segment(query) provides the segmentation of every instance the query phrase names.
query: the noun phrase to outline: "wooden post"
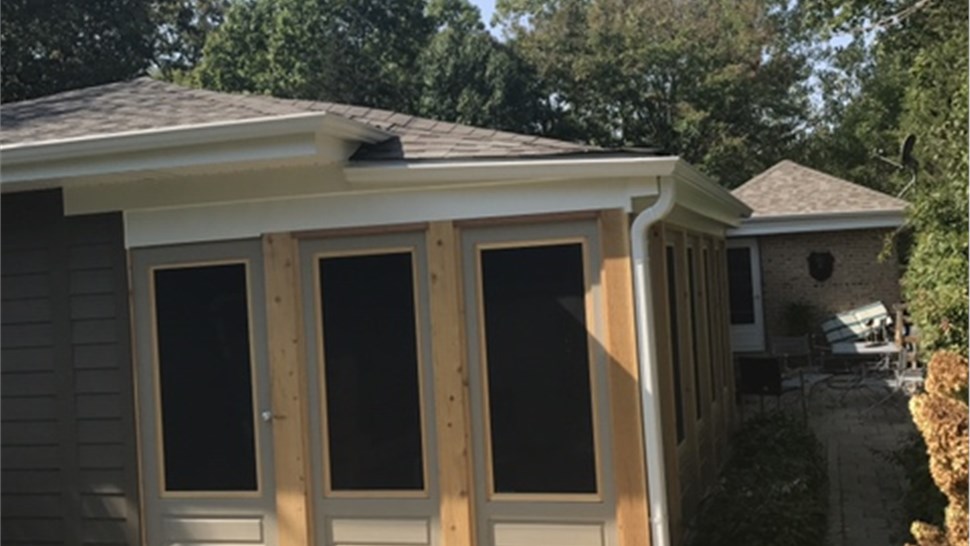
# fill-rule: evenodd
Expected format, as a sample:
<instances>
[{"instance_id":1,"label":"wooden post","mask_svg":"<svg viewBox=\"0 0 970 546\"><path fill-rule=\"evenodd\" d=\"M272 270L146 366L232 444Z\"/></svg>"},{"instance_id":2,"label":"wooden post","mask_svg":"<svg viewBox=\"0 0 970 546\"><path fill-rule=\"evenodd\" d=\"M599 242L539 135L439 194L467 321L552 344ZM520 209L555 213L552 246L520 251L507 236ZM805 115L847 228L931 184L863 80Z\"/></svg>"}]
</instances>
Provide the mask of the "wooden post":
<instances>
[{"instance_id":1,"label":"wooden post","mask_svg":"<svg viewBox=\"0 0 970 546\"><path fill-rule=\"evenodd\" d=\"M664 224L656 224L650 227L648 235L651 276L653 295L655 314L656 361L662 396L661 403L662 407L663 447L664 452L668 506L668 525L672 544L679 544L681 533L681 473L676 427L676 398L674 393L669 306L667 291L666 246L668 235Z\"/></svg>"},{"instance_id":2,"label":"wooden post","mask_svg":"<svg viewBox=\"0 0 970 546\"><path fill-rule=\"evenodd\" d=\"M302 342L302 321L298 266L298 243L289 233L264 235L263 240L263 253L266 293L267 337L272 402L277 521L280 546L310 546L311 524L307 482L308 470L308 444L306 436L306 402L303 394L305 385L305 348Z\"/></svg>"},{"instance_id":3,"label":"wooden post","mask_svg":"<svg viewBox=\"0 0 970 546\"><path fill-rule=\"evenodd\" d=\"M433 364L440 495L441 546L474 546L476 542L473 503L470 452L470 413L468 391L468 378L463 307L461 293L458 234L452 221L430 223L427 234Z\"/></svg>"},{"instance_id":4,"label":"wooden post","mask_svg":"<svg viewBox=\"0 0 970 546\"><path fill-rule=\"evenodd\" d=\"M635 320L632 269L630 254L629 223L625 211L617 209L602 211L600 215L600 231L603 253L601 276L604 293L606 351L608 355L610 397L613 437L613 459L616 493L617 545L629 546L650 544L649 514L646 477Z\"/></svg>"}]
</instances>

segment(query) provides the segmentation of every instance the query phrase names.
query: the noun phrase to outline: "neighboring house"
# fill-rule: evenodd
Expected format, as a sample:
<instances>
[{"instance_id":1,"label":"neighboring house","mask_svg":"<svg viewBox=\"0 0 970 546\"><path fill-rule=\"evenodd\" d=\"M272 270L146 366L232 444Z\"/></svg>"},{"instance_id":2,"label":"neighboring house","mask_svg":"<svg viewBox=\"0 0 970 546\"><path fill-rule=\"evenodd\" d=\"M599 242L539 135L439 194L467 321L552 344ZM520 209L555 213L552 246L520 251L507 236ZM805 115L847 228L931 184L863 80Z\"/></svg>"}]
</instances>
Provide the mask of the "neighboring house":
<instances>
[{"instance_id":1,"label":"neighboring house","mask_svg":"<svg viewBox=\"0 0 970 546\"><path fill-rule=\"evenodd\" d=\"M900 266L894 251L881 258L887 246L887 238L904 223L907 202L787 160L775 165L734 190L733 194L753 209L753 214L740 227L729 231L728 250L731 291L731 325L733 350L739 352L764 351L769 337L812 332L794 332L792 323L804 321L806 313L819 321L826 316L878 301L889 307L900 300Z\"/></svg>"},{"instance_id":2,"label":"neighboring house","mask_svg":"<svg viewBox=\"0 0 970 546\"><path fill-rule=\"evenodd\" d=\"M3 543L8 544L260 544L276 546L351 544L569 544L577 546L674 545L725 457L734 404L727 318L725 229L736 227L750 209L678 158L620 154L559 141L443 123L367 108L192 90L143 78L2 106L2 433Z\"/></svg>"}]
</instances>

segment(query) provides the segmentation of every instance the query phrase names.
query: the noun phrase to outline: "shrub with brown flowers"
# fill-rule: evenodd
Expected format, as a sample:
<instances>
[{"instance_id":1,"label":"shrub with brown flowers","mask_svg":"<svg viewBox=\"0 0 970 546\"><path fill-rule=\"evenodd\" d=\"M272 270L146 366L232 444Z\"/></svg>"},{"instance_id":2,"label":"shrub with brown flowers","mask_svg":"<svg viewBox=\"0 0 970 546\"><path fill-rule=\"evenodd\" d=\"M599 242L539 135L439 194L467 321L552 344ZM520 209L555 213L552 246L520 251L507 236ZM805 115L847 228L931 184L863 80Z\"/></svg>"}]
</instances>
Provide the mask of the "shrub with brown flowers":
<instances>
[{"instance_id":1,"label":"shrub with brown flowers","mask_svg":"<svg viewBox=\"0 0 970 546\"><path fill-rule=\"evenodd\" d=\"M953 352L941 351L934 354L927 367L926 393L915 396L910 402L910 410L918 429L924 437L930 459L930 473L935 483L947 498L943 528L919 521L912 523L911 530L918 546L968 546L968 462L970 458L970 439L968 435L968 361L965 357Z\"/></svg>"}]
</instances>

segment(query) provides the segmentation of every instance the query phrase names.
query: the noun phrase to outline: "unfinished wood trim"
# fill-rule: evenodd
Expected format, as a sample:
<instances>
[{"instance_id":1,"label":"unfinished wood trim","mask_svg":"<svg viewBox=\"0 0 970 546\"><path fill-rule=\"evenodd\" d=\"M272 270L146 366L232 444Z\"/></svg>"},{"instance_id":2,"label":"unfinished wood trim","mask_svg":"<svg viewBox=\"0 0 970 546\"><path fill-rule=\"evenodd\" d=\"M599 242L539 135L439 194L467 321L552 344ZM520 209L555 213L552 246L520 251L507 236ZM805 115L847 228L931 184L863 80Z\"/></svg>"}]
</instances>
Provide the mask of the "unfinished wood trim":
<instances>
[{"instance_id":1,"label":"unfinished wood trim","mask_svg":"<svg viewBox=\"0 0 970 546\"><path fill-rule=\"evenodd\" d=\"M723 453L721 448L724 431L724 399L722 387L723 378L722 376L720 338L718 328L716 299L718 288L715 283L714 267L713 238L704 236L701 241L701 266L703 280L705 320L704 324L706 336L705 348L708 352L709 364L707 372L709 383L705 398L709 400L712 416L711 420L712 454L715 472L720 466Z\"/></svg>"},{"instance_id":2,"label":"unfinished wood trim","mask_svg":"<svg viewBox=\"0 0 970 546\"><path fill-rule=\"evenodd\" d=\"M600 216L600 231L602 254L600 277L604 293L605 333L612 427L617 546L645 545L650 543L649 510L647 499L647 485L637 348L629 224L626 212L620 209L601 211Z\"/></svg>"},{"instance_id":3,"label":"unfinished wood trim","mask_svg":"<svg viewBox=\"0 0 970 546\"><path fill-rule=\"evenodd\" d=\"M596 310L592 289L588 241L586 236L528 239L476 244L474 250L476 273L476 306L479 346L479 358L481 374L483 435L486 482L486 496L489 501L556 502L598 502L603 500L603 491L600 419L594 348L597 342L594 334ZM594 459L594 472L596 487L595 493L505 493L495 491L494 468L492 457L490 407L490 393L488 377L487 334L485 326L485 309L482 255L485 250L519 249L566 245L580 244L584 290L584 308L586 316L587 354L587 366L589 381Z\"/></svg>"},{"instance_id":4,"label":"unfinished wood trim","mask_svg":"<svg viewBox=\"0 0 970 546\"><path fill-rule=\"evenodd\" d=\"M298 243L290 233L263 235L262 242L264 263L268 359L271 383L277 519L280 546L309 546L312 526L307 483L308 467L307 408L304 394L305 376L305 349L302 337L302 315L298 263Z\"/></svg>"},{"instance_id":5,"label":"unfinished wood trim","mask_svg":"<svg viewBox=\"0 0 970 546\"><path fill-rule=\"evenodd\" d=\"M699 376L699 388L696 395L703 412L703 417L699 425L699 433L703 436L699 439L700 475L703 492L712 486L715 478L716 460L715 449L717 429L715 409L711 400L712 382L712 354L710 344L710 334L708 330L707 288L706 284L707 278L704 267L705 241L703 235L695 234L691 238L693 256L694 294L693 293L694 305L691 310L695 326L693 330L697 337L695 345L697 349L695 356L695 369Z\"/></svg>"},{"instance_id":6,"label":"unfinished wood trim","mask_svg":"<svg viewBox=\"0 0 970 546\"><path fill-rule=\"evenodd\" d=\"M428 223L407 223L405 224L395 224L380 226L370 226L304 230L292 232L292 236L297 239L318 239L381 235L396 233L421 232L426 231Z\"/></svg>"},{"instance_id":7,"label":"unfinished wood trim","mask_svg":"<svg viewBox=\"0 0 970 546\"><path fill-rule=\"evenodd\" d=\"M668 526L672 544L679 544L681 533L681 504L678 450L678 444L676 436L676 416L670 335L669 320L669 304L667 294L666 257L667 237L665 225L657 223L650 228L648 234L649 264L655 314L656 361L660 393L668 393L661 397L661 421L663 432L663 447L664 453L668 507Z\"/></svg>"},{"instance_id":8,"label":"unfinished wood trim","mask_svg":"<svg viewBox=\"0 0 970 546\"><path fill-rule=\"evenodd\" d=\"M696 409L695 371L690 322L689 295L689 284L687 280L686 233L681 230L671 230L672 240L679 279L675 304L678 308L679 336L681 363L686 365L681 366L681 390L684 395L683 402L685 436L683 451L685 462L681 467L682 493L686 502L692 505L698 495L697 488L700 476L699 467L698 427Z\"/></svg>"},{"instance_id":9,"label":"unfinished wood trim","mask_svg":"<svg viewBox=\"0 0 970 546\"><path fill-rule=\"evenodd\" d=\"M431 222L426 235L427 243L431 332L433 332L431 343L438 456L437 462L440 497L441 546L475 546L476 540L472 487L470 416L467 357L458 232L451 221Z\"/></svg>"},{"instance_id":10,"label":"unfinished wood trim","mask_svg":"<svg viewBox=\"0 0 970 546\"><path fill-rule=\"evenodd\" d=\"M414 245L370 247L346 250L319 252L312 255L314 298L314 311L316 319L316 361L318 371L319 413L321 421L322 473L323 497L340 499L385 498L400 499L429 498L429 480L425 393L423 374L425 368L421 328L423 312L420 297L417 250ZM324 336L326 326L323 319L322 292L320 269L321 261L326 259L392 255L407 254L410 259L412 279L412 294L415 330L416 371L417 377L419 421L421 439L422 469L422 485L421 489L393 490L384 489L356 490L333 490L330 451L330 429L329 424Z\"/></svg>"},{"instance_id":11,"label":"unfinished wood trim","mask_svg":"<svg viewBox=\"0 0 970 546\"><path fill-rule=\"evenodd\" d=\"M249 258L228 258L221 259L177 262L153 265L147 268L149 304L152 337L151 341L152 361L155 434L159 496L166 499L171 498L187 499L196 498L221 498L238 499L258 498L263 495L263 465L260 433L259 410L257 367L257 356L255 350L252 280L250 270L251 264ZM163 413L161 393L161 365L158 341L158 330L155 271L179 269L192 269L226 265L243 265L245 273L247 320L249 354L250 390L254 439L253 444L257 486L253 491L169 491L166 486L166 470L164 452Z\"/></svg>"},{"instance_id":12,"label":"unfinished wood trim","mask_svg":"<svg viewBox=\"0 0 970 546\"><path fill-rule=\"evenodd\" d=\"M736 408L734 360L730 344L730 321L728 292L729 288L726 255L726 245L724 240L717 240L717 249L715 262L717 266L720 310L719 317L721 323L719 327L721 334L721 345L723 358L722 363L724 368L725 410L726 424L728 433L734 429Z\"/></svg>"},{"instance_id":13,"label":"unfinished wood trim","mask_svg":"<svg viewBox=\"0 0 970 546\"><path fill-rule=\"evenodd\" d=\"M587 221L597 219L597 211L576 211L574 212L548 213L527 215L505 216L483 218L467 219L455 221L454 225L459 228L473 228L488 227L521 224L529 224L566 222Z\"/></svg>"}]
</instances>

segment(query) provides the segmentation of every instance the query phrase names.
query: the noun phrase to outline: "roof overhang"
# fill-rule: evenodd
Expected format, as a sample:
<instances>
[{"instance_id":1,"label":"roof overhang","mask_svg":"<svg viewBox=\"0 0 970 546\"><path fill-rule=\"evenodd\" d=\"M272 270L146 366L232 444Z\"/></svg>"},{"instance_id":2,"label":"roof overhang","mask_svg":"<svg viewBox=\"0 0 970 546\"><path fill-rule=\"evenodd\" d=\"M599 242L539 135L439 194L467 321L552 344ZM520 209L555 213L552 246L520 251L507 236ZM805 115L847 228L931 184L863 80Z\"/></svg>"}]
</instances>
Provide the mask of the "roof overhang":
<instances>
[{"instance_id":1,"label":"roof overhang","mask_svg":"<svg viewBox=\"0 0 970 546\"><path fill-rule=\"evenodd\" d=\"M357 163L344 168L348 183L355 187L374 189L391 189L419 185L425 187L440 185L466 185L473 186L552 181L587 180L602 184L618 180L635 180L647 178L675 178L678 184L678 205L689 210L702 211L727 226L739 226L741 218L750 215L751 209L725 189L713 182L687 162L677 156L637 157L586 158L578 157L497 160L433 161L369 163Z\"/></svg>"},{"instance_id":2,"label":"roof overhang","mask_svg":"<svg viewBox=\"0 0 970 546\"><path fill-rule=\"evenodd\" d=\"M102 183L142 176L156 176L162 173L216 172L244 168L257 168L281 164L293 165L346 161L362 143L376 143L394 136L372 126L332 114L322 113L306 113L215 123L201 124L0 146L0 188L3 192L63 187L69 184Z\"/></svg>"},{"instance_id":3,"label":"roof overhang","mask_svg":"<svg viewBox=\"0 0 970 546\"><path fill-rule=\"evenodd\" d=\"M905 224L905 210L878 210L876 211L861 211L803 214L763 216L753 216L744 220L740 226L727 232L728 237L743 237L777 235L799 233L875 229L895 229Z\"/></svg>"},{"instance_id":4,"label":"roof overhang","mask_svg":"<svg viewBox=\"0 0 970 546\"><path fill-rule=\"evenodd\" d=\"M214 124L206 124L1 147L3 192L61 187L66 215L121 211L125 214L127 245L142 246L246 237L272 232L383 225L444 219L469 219L619 208L634 213L638 204L657 197L661 180L672 180L676 186L676 205L668 220L720 235L739 224L751 212L750 208L678 157L634 156L593 157L561 156L361 162L349 159L361 143L377 143L394 135L342 117L321 112Z\"/></svg>"}]
</instances>

